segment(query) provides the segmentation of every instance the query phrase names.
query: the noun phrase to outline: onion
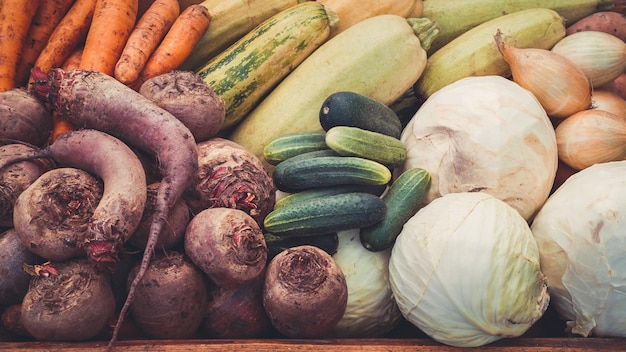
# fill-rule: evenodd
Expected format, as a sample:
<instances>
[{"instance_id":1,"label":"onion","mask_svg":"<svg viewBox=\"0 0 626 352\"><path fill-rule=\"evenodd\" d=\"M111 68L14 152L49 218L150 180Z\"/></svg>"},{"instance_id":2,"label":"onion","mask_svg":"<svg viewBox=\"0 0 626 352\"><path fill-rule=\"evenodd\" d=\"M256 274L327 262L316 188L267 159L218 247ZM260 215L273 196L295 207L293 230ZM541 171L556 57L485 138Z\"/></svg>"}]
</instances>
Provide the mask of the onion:
<instances>
[{"instance_id":1,"label":"onion","mask_svg":"<svg viewBox=\"0 0 626 352\"><path fill-rule=\"evenodd\" d=\"M619 38L611 34L599 31L580 31L566 36L556 43L550 51L559 54L568 59L581 69L584 73L593 87L599 87L613 80L623 73L626 68L626 43Z\"/></svg>"},{"instance_id":2,"label":"onion","mask_svg":"<svg viewBox=\"0 0 626 352\"><path fill-rule=\"evenodd\" d=\"M546 49L534 48L516 48L505 43L502 32L498 31L495 37L498 48L504 59L510 66L513 80L521 86L535 95L550 117L557 118L565 118L577 112L587 109L591 106L591 94L590 83L583 70L568 59L561 55Z\"/></svg>"},{"instance_id":3,"label":"onion","mask_svg":"<svg viewBox=\"0 0 626 352\"><path fill-rule=\"evenodd\" d=\"M574 169L581 170L597 163L622 160L626 157L626 115L620 116L601 110L589 109L574 114L561 122L555 129L559 158Z\"/></svg>"},{"instance_id":4,"label":"onion","mask_svg":"<svg viewBox=\"0 0 626 352\"><path fill-rule=\"evenodd\" d=\"M626 100L615 93L607 90L601 89L595 89L592 94L593 105L592 106L593 109L606 111L617 115L626 117Z\"/></svg>"}]
</instances>

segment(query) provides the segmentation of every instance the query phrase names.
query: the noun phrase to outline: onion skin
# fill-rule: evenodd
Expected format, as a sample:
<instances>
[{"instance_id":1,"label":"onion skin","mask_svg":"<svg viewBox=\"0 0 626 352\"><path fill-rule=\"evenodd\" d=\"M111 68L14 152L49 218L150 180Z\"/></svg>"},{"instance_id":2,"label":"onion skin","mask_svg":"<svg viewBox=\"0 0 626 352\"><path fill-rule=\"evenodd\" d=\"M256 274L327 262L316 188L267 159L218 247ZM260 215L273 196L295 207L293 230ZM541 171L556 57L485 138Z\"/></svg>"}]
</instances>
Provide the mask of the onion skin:
<instances>
[{"instance_id":1,"label":"onion skin","mask_svg":"<svg viewBox=\"0 0 626 352\"><path fill-rule=\"evenodd\" d=\"M211 208L204 210L195 216L189 223L185 233L184 244L185 252L196 265L219 287L234 289L254 280L262 274L266 265L268 252L262 230L252 217L241 210L229 208Z\"/></svg>"},{"instance_id":2,"label":"onion skin","mask_svg":"<svg viewBox=\"0 0 626 352\"><path fill-rule=\"evenodd\" d=\"M33 277L29 289L24 298L21 311L22 321L28 333L38 340L43 341L81 341L93 338L104 329L107 323L114 313L115 307L115 302L110 283L110 279L106 272L97 270L90 263L87 258L74 258L62 262L52 263L52 267L56 269L57 274Z\"/></svg>"},{"instance_id":3,"label":"onion skin","mask_svg":"<svg viewBox=\"0 0 626 352\"><path fill-rule=\"evenodd\" d=\"M609 112L619 116L626 117L626 100L617 94L607 90L599 89L595 89L592 94L593 104L592 108L597 110L601 110Z\"/></svg>"},{"instance_id":4,"label":"onion skin","mask_svg":"<svg viewBox=\"0 0 626 352\"><path fill-rule=\"evenodd\" d=\"M346 281L342 271L330 255L317 247L305 245L287 249L276 256L268 265L263 291L263 304L272 324L278 332L290 338L320 338L329 333L342 317L346 310L348 293Z\"/></svg>"}]
</instances>

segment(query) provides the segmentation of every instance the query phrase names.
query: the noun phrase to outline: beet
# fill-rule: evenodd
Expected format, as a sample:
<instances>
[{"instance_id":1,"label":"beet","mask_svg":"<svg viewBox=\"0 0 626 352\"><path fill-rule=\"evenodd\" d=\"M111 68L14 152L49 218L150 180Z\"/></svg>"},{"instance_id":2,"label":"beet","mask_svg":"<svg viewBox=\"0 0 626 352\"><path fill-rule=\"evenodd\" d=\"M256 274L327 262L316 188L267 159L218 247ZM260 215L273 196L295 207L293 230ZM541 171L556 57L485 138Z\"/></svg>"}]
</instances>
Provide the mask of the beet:
<instances>
[{"instance_id":1,"label":"beet","mask_svg":"<svg viewBox=\"0 0 626 352\"><path fill-rule=\"evenodd\" d=\"M18 336L27 337L32 337L27 331L24 326L21 317L21 303L16 303L5 308L0 317L1 324L4 329L9 332Z\"/></svg>"},{"instance_id":2,"label":"beet","mask_svg":"<svg viewBox=\"0 0 626 352\"><path fill-rule=\"evenodd\" d=\"M10 229L0 234L0 306L15 304L21 302L28 289L31 277L23 270L23 264L33 264L38 261L38 257L23 245L14 229Z\"/></svg>"},{"instance_id":3,"label":"beet","mask_svg":"<svg viewBox=\"0 0 626 352\"><path fill-rule=\"evenodd\" d=\"M276 189L272 179L259 158L238 144L226 139L216 137L198 144L199 165L197 177L191 189L187 190L183 196L193 213L196 214L205 209L220 207L238 209L250 214L261 226L265 217L274 207L276 195Z\"/></svg>"},{"instance_id":4,"label":"beet","mask_svg":"<svg viewBox=\"0 0 626 352\"><path fill-rule=\"evenodd\" d=\"M6 167L0 171L0 226L13 227L13 209L16 201L20 194L40 176L54 167L52 163L45 160L33 160L29 161L19 162ZM23 144L9 144L0 146L0 160L5 160L13 157L18 154L24 153L34 150L34 148Z\"/></svg>"},{"instance_id":5,"label":"beet","mask_svg":"<svg viewBox=\"0 0 626 352\"><path fill-rule=\"evenodd\" d=\"M202 272L182 253L174 251L157 252L151 261L142 281L138 285L136 289L136 296L129 310L135 324L149 337L155 339L184 339L192 337L197 333L207 304L208 281ZM139 269L139 265L136 265L128 276L128 285L131 284Z\"/></svg>"},{"instance_id":6,"label":"beet","mask_svg":"<svg viewBox=\"0 0 626 352\"><path fill-rule=\"evenodd\" d=\"M24 88L16 88L6 91L0 92L0 134L0 139L5 140L21 141L39 147L44 145L47 141L52 131L52 115L46 108L42 102Z\"/></svg>"},{"instance_id":7,"label":"beet","mask_svg":"<svg viewBox=\"0 0 626 352\"><path fill-rule=\"evenodd\" d=\"M79 341L91 339L103 330L115 311L115 301L107 272L98 270L91 265L87 258L75 258L60 262L52 262L52 267L56 269L56 273L45 276L36 276L32 278L29 289L24 298L22 305L21 317L24 326L29 334L41 341Z\"/></svg>"},{"instance_id":8,"label":"beet","mask_svg":"<svg viewBox=\"0 0 626 352\"><path fill-rule=\"evenodd\" d=\"M181 197L172 207L167 217L166 224L162 229L157 240L156 248L165 249L170 249L181 243L184 237L185 229L191 218L191 214L188 206ZM145 249L147 244L150 230L156 208L156 199L160 182L149 184L147 190L147 198L146 203L141 220L136 230L128 240L128 243L139 249Z\"/></svg>"},{"instance_id":9,"label":"beet","mask_svg":"<svg viewBox=\"0 0 626 352\"><path fill-rule=\"evenodd\" d=\"M149 79L142 84L138 91L142 95L155 103L160 107L169 112L182 122L191 132L197 142L205 141L215 136L220 129L225 119L225 107L224 102L202 78L193 72L175 70Z\"/></svg>"},{"instance_id":10,"label":"beet","mask_svg":"<svg viewBox=\"0 0 626 352\"><path fill-rule=\"evenodd\" d=\"M262 302L262 290L264 279L264 275L260 275L258 278L249 283L234 289L226 289L213 285L209 291L209 297L208 306L201 327L201 332L210 338L233 339L262 338L266 337L272 332L273 328L265 311Z\"/></svg>"},{"instance_id":11,"label":"beet","mask_svg":"<svg viewBox=\"0 0 626 352\"><path fill-rule=\"evenodd\" d=\"M263 289L263 302L266 312L277 331L289 338L320 338L328 334L344 315L347 305L348 290L344 275L340 267L328 253L315 246L304 245L287 249L275 256L268 266Z\"/></svg>"},{"instance_id":12,"label":"beet","mask_svg":"<svg viewBox=\"0 0 626 352\"><path fill-rule=\"evenodd\" d=\"M101 181L85 171L74 168L58 168L46 172L21 194L16 203L14 210L14 223L15 229L24 246L34 253L48 260L60 261L74 257L86 255L83 245L89 229L90 220L103 194L103 185Z\"/></svg>"},{"instance_id":13,"label":"beet","mask_svg":"<svg viewBox=\"0 0 626 352\"><path fill-rule=\"evenodd\" d=\"M263 234L260 227L251 216L241 210L229 208L210 208L202 211L193 218L189 223L186 230L184 242L184 250L191 260L219 287L234 289L254 280L263 274L267 260L267 248Z\"/></svg>"}]
</instances>

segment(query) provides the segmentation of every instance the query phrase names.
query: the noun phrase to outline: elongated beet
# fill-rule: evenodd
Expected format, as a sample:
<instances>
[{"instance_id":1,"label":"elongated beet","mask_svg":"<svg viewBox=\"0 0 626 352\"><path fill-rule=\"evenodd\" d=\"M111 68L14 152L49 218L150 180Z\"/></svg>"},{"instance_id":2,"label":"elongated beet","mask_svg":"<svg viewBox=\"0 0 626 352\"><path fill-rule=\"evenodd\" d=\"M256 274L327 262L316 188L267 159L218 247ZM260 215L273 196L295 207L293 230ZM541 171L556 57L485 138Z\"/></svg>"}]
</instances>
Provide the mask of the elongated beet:
<instances>
[{"instance_id":1,"label":"elongated beet","mask_svg":"<svg viewBox=\"0 0 626 352\"><path fill-rule=\"evenodd\" d=\"M60 261L79 256L86 256L86 250L84 246L89 236L89 225L94 215L94 210L101 200L105 189L100 179L81 169L65 167L61 167L49 171L40 176L36 181L21 194L16 203L14 211L14 228L24 246L37 255L48 260Z\"/></svg>"},{"instance_id":2,"label":"elongated beet","mask_svg":"<svg viewBox=\"0 0 626 352\"><path fill-rule=\"evenodd\" d=\"M37 97L24 88L16 88L6 91L0 92L0 139L18 141L24 142L39 147L43 146L48 139L52 131L52 116L43 103L37 99Z\"/></svg>"},{"instance_id":3,"label":"elongated beet","mask_svg":"<svg viewBox=\"0 0 626 352\"><path fill-rule=\"evenodd\" d=\"M35 67L32 72L35 81L33 88L37 96L48 103L75 126L92 128L104 131L154 156L159 163L162 176L161 186L158 192L156 209L148 241L140 269L131 287L126 301L123 307L108 347L109 351L117 338L117 333L134 297L134 292L146 271L160 232L165 223L170 210L181 196L185 189L192 185L198 166L198 158L197 145L191 132L180 120L145 97L110 76L100 72L84 70L74 70L67 72L60 69L53 69L46 75Z\"/></svg>"},{"instance_id":4,"label":"elongated beet","mask_svg":"<svg viewBox=\"0 0 626 352\"><path fill-rule=\"evenodd\" d=\"M53 163L42 160L33 160L16 163L0 170L0 226L13 227L13 209L18 196L40 176L45 172L54 167ZM9 144L0 146L0 163L4 163L4 160L11 159L20 154L29 152L34 150L34 147L23 144Z\"/></svg>"}]
</instances>

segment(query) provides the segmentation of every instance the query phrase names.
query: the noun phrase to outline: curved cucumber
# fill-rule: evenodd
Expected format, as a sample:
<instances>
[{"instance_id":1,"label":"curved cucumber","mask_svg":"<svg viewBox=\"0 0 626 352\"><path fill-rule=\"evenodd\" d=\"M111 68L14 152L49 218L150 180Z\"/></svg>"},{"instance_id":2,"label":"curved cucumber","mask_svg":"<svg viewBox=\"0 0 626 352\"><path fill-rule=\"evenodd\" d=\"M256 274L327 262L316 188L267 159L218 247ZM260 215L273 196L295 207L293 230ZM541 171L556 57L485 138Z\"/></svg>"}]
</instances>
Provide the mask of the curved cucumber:
<instances>
[{"instance_id":1,"label":"curved cucumber","mask_svg":"<svg viewBox=\"0 0 626 352\"><path fill-rule=\"evenodd\" d=\"M282 207L275 209L268 214L264 220L264 227L266 231L279 236L297 236L329 233L372 225L382 220L386 212L386 204L382 199L369 193L353 192L312 199L292 204L288 207Z\"/></svg>"},{"instance_id":2,"label":"curved cucumber","mask_svg":"<svg viewBox=\"0 0 626 352\"><path fill-rule=\"evenodd\" d=\"M382 198L387 207L387 212L383 220L370 226L360 229L360 238L361 242L365 248L371 251L381 251L391 247L402 229L404 224L422 207L425 196L430 186L431 180L430 174L427 170L419 168L414 168L404 171L391 185L388 191Z\"/></svg>"},{"instance_id":3,"label":"curved cucumber","mask_svg":"<svg viewBox=\"0 0 626 352\"><path fill-rule=\"evenodd\" d=\"M329 149L325 142L325 131L303 131L283 134L273 139L264 147L263 154L264 159L271 165L275 165L291 157L308 152Z\"/></svg>"},{"instance_id":4,"label":"curved cucumber","mask_svg":"<svg viewBox=\"0 0 626 352\"><path fill-rule=\"evenodd\" d=\"M396 167L403 163L407 155L406 148L403 143L399 139L380 133L366 130L358 127L341 126L337 126L327 130L326 135L325 142L328 147L343 156L355 156L373 160L390 167Z\"/></svg>"}]
</instances>

